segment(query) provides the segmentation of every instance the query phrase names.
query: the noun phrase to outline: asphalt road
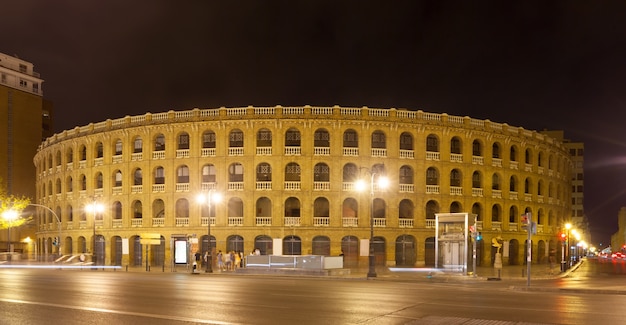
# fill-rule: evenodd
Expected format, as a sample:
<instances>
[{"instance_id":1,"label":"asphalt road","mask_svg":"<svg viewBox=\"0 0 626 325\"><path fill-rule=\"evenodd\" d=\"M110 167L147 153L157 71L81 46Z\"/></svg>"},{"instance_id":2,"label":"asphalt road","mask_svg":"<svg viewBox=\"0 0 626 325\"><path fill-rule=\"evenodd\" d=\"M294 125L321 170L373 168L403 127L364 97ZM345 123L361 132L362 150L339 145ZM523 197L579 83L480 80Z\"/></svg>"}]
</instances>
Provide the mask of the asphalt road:
<instances>
[{"instance_id":1,"label":"asphalt road","mask_svg":"<svg viewBox=\"0 0 626 325\"><path fill-rule=\"evenodd\" d=\"M626 294L593 290L597 285L626 288L626 261L592 261L585 262L579 269L562 279L534 281L532 287L541 290L522 290L523 282L510 283L506 281L472 281L453 279L400 278L371 280L350 278L288 277L228 274L148 273L131 272L22 269L0 269L0 324L299 324L521 324L531 323L554 324L622 324L624 320L623 308L626 304ZM563 291L568 286L581 290Z\"/></svg>"}]
</instances>

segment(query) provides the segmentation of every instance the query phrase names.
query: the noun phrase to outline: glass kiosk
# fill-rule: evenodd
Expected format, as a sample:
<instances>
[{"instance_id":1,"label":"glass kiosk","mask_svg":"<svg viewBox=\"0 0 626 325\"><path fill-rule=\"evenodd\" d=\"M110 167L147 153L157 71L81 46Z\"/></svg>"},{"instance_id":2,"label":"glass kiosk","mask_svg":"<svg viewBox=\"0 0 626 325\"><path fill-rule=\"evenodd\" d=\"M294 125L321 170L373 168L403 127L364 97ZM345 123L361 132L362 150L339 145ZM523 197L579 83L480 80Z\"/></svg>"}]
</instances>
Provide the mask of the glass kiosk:
<instances>
[{"instance_id":1,"label":"glass kiosk","mask_svg":"<svg viewBox=\"0 0 626 325\"><path fill-rule=\"evenodd\" d=\"M435 257L435 267L451 271L463 273L463 275L467 275L467 268L470 239L469 226L475 226L476 220L476 215L467 213L439 213L434 215L436 216Z\"/></svg>"}]
</instances>

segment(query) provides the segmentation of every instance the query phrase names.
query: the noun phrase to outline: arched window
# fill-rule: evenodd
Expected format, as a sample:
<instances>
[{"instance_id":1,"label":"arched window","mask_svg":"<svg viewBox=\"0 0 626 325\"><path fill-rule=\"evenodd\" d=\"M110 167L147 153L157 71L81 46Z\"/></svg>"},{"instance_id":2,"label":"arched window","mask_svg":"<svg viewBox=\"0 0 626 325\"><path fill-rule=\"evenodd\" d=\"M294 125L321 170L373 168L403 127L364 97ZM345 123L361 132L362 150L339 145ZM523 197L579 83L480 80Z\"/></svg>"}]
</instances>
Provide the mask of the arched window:
<instances>
[{"instance_id":1,"label":"arched window","mask_svg":"<svg viewBox=\"0 0 626 325\"><path fill-rule=\"evenodd\" d=\"M372 133L371 138L371 146L372 148L381 149L385 149L386 147L386 138L385 134L381 131L377 130Z\"/></svg>"},{"instance_id":2,"label":"arched window","mask_svg":"<svg viewBox=\"0 0 626 325\"><path fill-rule=\"evenodd\" d=\"M472 188L482 188L482 182L481 175L478 171L474 171L472 177Z\"/></svg>"},{"instance_id":3,"label":"arched window","mask_svg":"<svg viewBox=\"0 0 626 325\"><path fill-rule=\"evenodd\" d=\"M408 132L402 132L400 136L400 150L414 150L413 141L413 136Z\"/></svg>"},{"instance_id":4,"label":"arched window","mask_svg":"<svg viewBox=\"0 0 626 325\"><path fill-rule=\"evenodd\" d=\"M165 138L163 134L159 134L155 137L154 144L154 151L164 151L165 149Z\"/></svg>"},{"instance_id":5,"label":"arched window","mask_svg":"<svg viewBox=\"0 0 626 325\"><path fill-rule=\"evenodd\" d=\"M209 131L205 131L202 135L202 147L207 149L216 147L216 136L214 132L210 130Z\"/></svg>"},{"instance_id":6,"label":"arched window","mask_svg":"<svg viewBox=\"0 0 626 325\"><path fill-rule=\"evenodd\" d=\"M141 219L143 215L142 206L142 202L138 200L137 200L132 203L133 214L133 218L137 219Z\"/></svg>"},{"instance_id":7,"label":"arched window","mask_svg":"<svg viewBox=\"0 0 626 325\"><path fill-rule=\"evenodd\" d=\"M117 219L118 220L122 219L122 206L121 202L117 201L113 203L113 219Z\"/></svg>"},{"instance_id":8,"label":"arched window","mask_svg":"<svg viewBox=\"0 0 626 325\"><path fill-rule=\"evenodd\" d=\"M241 130L237 129L233 129L229 134L229 147L234 148L239 148L244 146L244 134Z\"/></svg>"},{"instance_id":9,"label":"arched window","mask_svg":"<svg viewBox=\"0 0 626 325\"><path fill-rule=\"evenodd\" d=\"M301 169L299 164L291 162L293 163L286 164L288 165L285 168L285 181L294 181L298 182L301 181Z\"/></svg>"},{"instance_id":10,"label":"arched window","mask_svg":"<svg viewBox=\"0 0 626 325\"><path fill-rule=\"evenodd\" d=\"M462 183L462 175L459 169L453 169L450 174L450 186L460 187Z\"/></svg>"},{"instance_id":11,"label":"arched window","mask_svg":"<svg viewBox=\"0 0 626 325\"><path fill-rule=\"evenodd\" d=\"M189 183L189 170L188 166L184 165L180 166L179 166L177 170L177 183L181 184L184 183Z\"/></svg>"},{"instance_id":12,"label":"arched window","mask_svg":"<svg viewBox=\"0 0 626 325\"><path fill-rule=\"evenodd\" d=\"M330 136L329 132L325 129L317 129L314 134L314 147L326 148L330 147Z\"/></svg>"},{"instance_id":13,"label":"arched window","mask_svg":"<svg viewBox=\"0 0 626 325\"><path fill-rule=\"evenodd\" d=\"M431 134L427 136L426 141L426 151L431 152L439 152L439 141L438 137L433 134Z\"/></svg>"},{"instance_id":14,"label":"arched window","mask_svg":"<svg viewBox=\"0 0 626 325\"><path fill-rule=\"evenodd\" d=\"M140 168L136 168L133 174L133 185L141 185L143 184L142 175L142 171Z\"/></svg>"},{"instance_id":15,"label":"arched window","mask_svg":"<svg viewBox=\"0 0 626 325\"><path fill-rule=\"evenodd\" d=\"M493 143L492 148L492 158L500 159L501 157L501 149L499 144L497 143Z\"/></svg>"},{"instance_id":16,"label":"arched window","mask_svg":"<svg viewBox=\"0 0 626 325\"><path fill-rule=\"evenodd\" d=\"M121 187L122 185L122 173L120 170L116 170L113 177L113 181L114 187Z\"/></svg>"},{"instance_id":17,"label":"arched window","mask_svg":"<svg viewBox=\"0 0 626 325\"><path fill-rule=\"evenodd\" d=\"M216 181L216 169L214 165L212 164L207 164L202 167L202 183L215 183Z\"/></svg>"},{"instance_id":18,"label":"arched window","mask_svg":"<svg viewBox=\"0 0 626 325\"><path fill-rule=\"evenodd\" d=\"M257 147L272 147L272 132L268 129L264 128L257 131L257 135L256 144Z\"/></svg>"},{"instance_id":19,"label":"arched window","mask_svg":"<svg viewBox=\"0 0 626 325\"><path fill-rule=\"evenodd\" d=\"M141 137L139 136L138 136L134 138L133 143L133 153L142 153L143 149L143 142Z\"/></svg>"},{"instance_id":20,"label":"arched window","mask_svg":"<svg viewBox=\"0 0 626 325\"><path fill-rule=\"evenodd\" d=\"M256 172L256 181L259 182L271 182L272 178L272 171L271 166L267 163L259 163L261 164L257 165Z\"/></svg>"},{"instance_id":21,"label":"arched window","mask_svg":"<svg viewBox=\"0 0 626 325\"><path fill-rule=\"evenodd\" d=\"M289 128L291 129L288 129L285 135L285 147L300 147L301 145L301 136L300 131L294 128Z\"/></svg>"},{"instance_id":22,"label":"arched window","mask_svg":"<svg viewBox=\"0 0 626 325\"><path fill-rule=\"evenodd\" d=\"M177 148L179 150L188 150L190 147L190 138L188 133L184 132L178 135Z\"/></svg>"},{"instance_id":23,"label":"arched window","mask_svg":"<svg viewBox=\"0 0 626 325\"><path fill-rule=\"evenodd\" d=\"M314 167L314 182L329 182L330 180L330 169L328 165L324 163L317 163Z\"/></svg>"},{"instance_id":24,"label":"arched window","mask_svg":"<svg viewBox=\"0 0 626 325\"><path fill-rule=\"evenodd\" d=\"M343 132L343 147L346 148L358 148L358 135L356 131L351 129L349 129Z\"/></svg>"},{"instance_id":25,"label":"arched window","mask_svg":"<svg viewBox=\"0 0 626 325\"><path fill-rule=\"evenodd\" d=\"M462 154L462 143L460 138L455 136L451 140L451 153L454 154Z\"/></svg>"},{"instance_id":26,"label":"arched window","mask_svg":"<svg viewBox=\"0 0 626 325\"><path fill-rule=\"evenodd\" d=\"M437 169L433 167L429 167L426 172L426 184L429 185L439 185L439 173Z\"/></svg>"},{"instance_id":27,"label":"arched window","mask_svg":"<svg viewBox=\"0 0 626 325\"><path fill-rule=\"evenodd\" d=\"M119 139L118 138L115 142L114 151L115 155L122 155L123 149L123 144L121 140Z\"/></svg>"},{"instance_id":28,"label":"arched window","mask_svg":"<svg viewBox=\"0 0 626 325\"><path fill-rule=\"evenodd\" d=\"M492 189L495 190L501 190L501 182L500 177L498 174L494 173L492 177Z\"/></svg>"},{"instance_id":29,"label":"arched window","mask_svg":"<svg viewBox=\"0 0 626 325\"><path fill-rule=\"evenodd\" d=\"M472 146L472 155L478 157L482 156L482 145L480 141L476 139L476 140L473 141Z\"/></svg>"},{"instance_id":30,"label":"arched window","mask_svg":"<svg viewBox=\"0 0 626 325\"><path fill-rule=\"evenodd\" d=\"M160 167L156 167L154 171L154 184L165 184L165 179L164 168L159 166Z\"/></svg>"},{"instance_id":31,"label":"arched window","mask_svg":"<svg viewBox=\"0 0 626 325\"><path fill-rule=\"evenodd\" d=\"M243 182L243 174L244 170L243 169L243 165L240 163L234 163L229 166L229 182Z\"/></svg>"}]
</instances>

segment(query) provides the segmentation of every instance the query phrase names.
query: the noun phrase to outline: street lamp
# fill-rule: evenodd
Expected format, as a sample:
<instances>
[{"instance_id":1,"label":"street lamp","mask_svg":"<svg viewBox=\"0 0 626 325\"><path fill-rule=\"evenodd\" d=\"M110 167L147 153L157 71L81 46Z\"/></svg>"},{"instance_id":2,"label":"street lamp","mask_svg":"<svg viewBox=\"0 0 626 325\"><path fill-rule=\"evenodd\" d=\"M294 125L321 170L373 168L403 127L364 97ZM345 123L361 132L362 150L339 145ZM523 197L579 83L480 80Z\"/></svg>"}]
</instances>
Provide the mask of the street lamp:
<instances>
[{"instance_id":1,"label":"street lamp","mask_svg":"<svg viewBox=\"0 0 626 325\"><path fill-rule=\"evenodd\" d=\"M7 250L8 254L8 261L11 261L12 257L12 253L11 234L10 234L12 222L16 219L17 219L18 215L17 211L13 210L14 209L10 209L3 212L2 217L7 221L8 227L8 237L7 242L8 246Z\"/></svg>"},{"instance_id":2,"label":"street lamp","mask_svg":"<svg viewBox=\"0 0 626 325\"><path fill-rule=\"evenodd\" d=\"M571 223L566 223L565 225L567 236L566 241L567 251L568 265L568 269L570 265L571 267L571 261L570 236L570 230L572 227Z\"/></svg>"},{"instance_id":3,"label":"street lamp","mask_svg":"<svg viewBox=\"0 0 626 325\"><path fill-rule=\"evenodd\" d=\"M369 253L369 267L367 275L368 278L377 277L375 269L375 261L373 241L374 239L374 200L375 178L377 176L378 183L377 184L379 189L384 189L388 187L389 181L387 177L380 175L376 172L373 172L368 169L362 168L367 170L370 175L370 230ZM361 180L357 180L356 187L357 191L364 191L366 187L365 181Z\"/></svg>"},{"instance_id":4,"label":"street lamp","mask_svg":"<svg viewBox=\"0 0 626 325\"><path fill-rule=\"evenodd\" d=\"M53 210L48 207L47 206L38 204L30 203L29 205L31 206L40 207L45 209L52 213L52 215L56 218L58 225L58 230L59 234L58 239L58 246L57 244L59 257L61 256L61 241L62 243L61 236L61 225L62 227L61 221L59 217Z\"/></svg>"},{"instance_id":5,"label":"street lamp","mask_svg":"<svg viewBox=\"0 0 626 325\"><path fill-rule=\"evenodd\" d=\"M211 235L211 207L212 201L219 202L221 199L221 195L218 193L214 193L214 189L209 189L207 193L198 195L197 199L199 203L206 203L208 210L207 231L207 235L208 249L207 254L206 268L205 273L213 273L212 266L212 258Z\"/></svg>"},{"instance_id":6,"label":"street lamp","mask_svg":"<svg viewBox=\"0 0 626 325\"><path fill-rule=\"evenodd\" d=\"M92 250L93 256L93 261L94 265L97 265L96 243L96 217L98 213L102 213L104 211L104 207L103 205L98 203L94 200L91 204L89 204L85 207L86 212L93 213L93 246Z\"/></svg>"}]
</instances>

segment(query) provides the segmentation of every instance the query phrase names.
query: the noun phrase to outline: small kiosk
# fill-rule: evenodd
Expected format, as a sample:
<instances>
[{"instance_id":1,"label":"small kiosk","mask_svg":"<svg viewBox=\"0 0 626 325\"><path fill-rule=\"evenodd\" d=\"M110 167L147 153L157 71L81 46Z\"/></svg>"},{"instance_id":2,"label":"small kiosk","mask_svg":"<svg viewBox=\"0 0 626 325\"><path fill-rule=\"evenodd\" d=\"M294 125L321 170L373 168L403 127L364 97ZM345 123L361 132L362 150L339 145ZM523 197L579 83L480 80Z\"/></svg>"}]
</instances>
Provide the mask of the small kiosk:
<instances>
[{"instance_id":1,"label":"small kiosk","mask_svg":"<svg viewBox=\"0 0 626 325\"><path fill-rule=\"evenodd\" d=\"M467 275L467 266L470 246L470 239L469 226L475 226L476 220L476 215L467 213L439 213L434 215L436 216L435 257L435 267L444 269L450 271L458 272Z\"/></svg>"}]
</instances>

